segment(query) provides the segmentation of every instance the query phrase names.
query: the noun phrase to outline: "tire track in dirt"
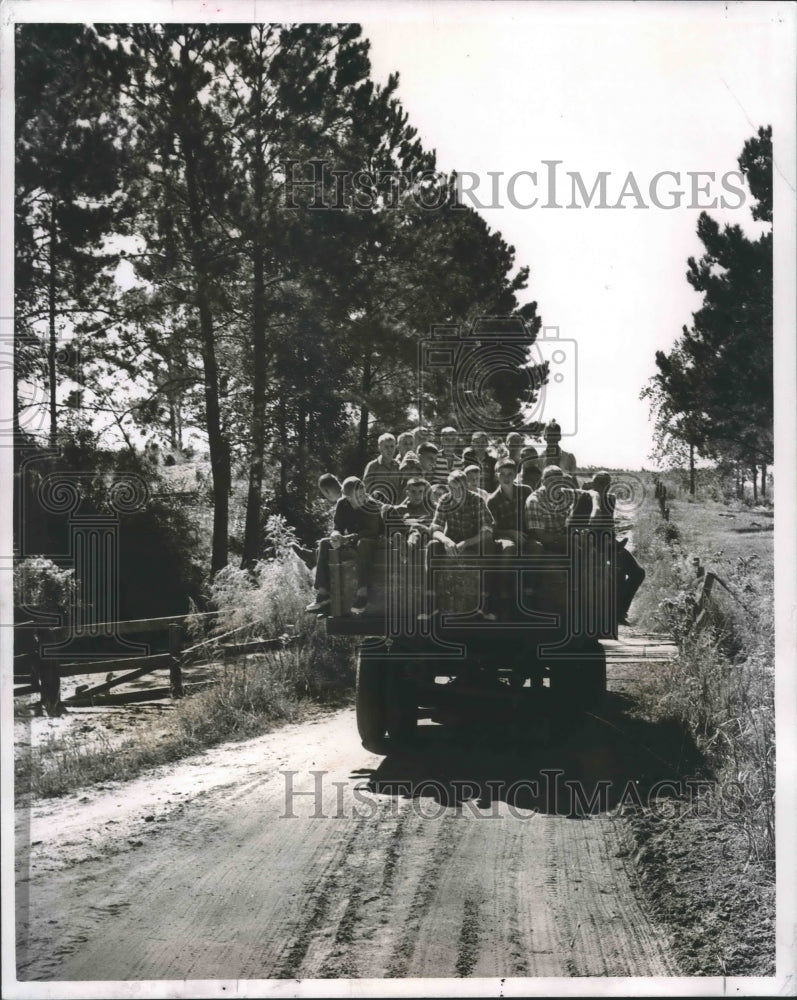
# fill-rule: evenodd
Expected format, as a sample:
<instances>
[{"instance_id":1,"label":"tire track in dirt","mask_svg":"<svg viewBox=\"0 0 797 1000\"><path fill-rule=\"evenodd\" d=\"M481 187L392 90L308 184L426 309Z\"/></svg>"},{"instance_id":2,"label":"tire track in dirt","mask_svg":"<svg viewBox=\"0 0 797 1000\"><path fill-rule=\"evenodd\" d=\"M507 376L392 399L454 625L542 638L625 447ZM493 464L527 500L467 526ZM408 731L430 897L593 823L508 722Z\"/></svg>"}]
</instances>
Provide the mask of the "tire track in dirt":
<instances>
[{"instance_id":1,"label":"tire track in dirt","mask_svg":"<svg viewBox=\"0 0 797 1000\"><path fill-rule=\"evenodd\" d=\"M79 979L210 979L669 975L675 972L658 932L632 894L615 820L602 814L580 821L484 798L454 805L428 794L412 797L429 764L423 752L390 765L388 779L408 778L386 792L384 762L359 748L350 711L308 726L294 726L236 749L249 763L229 771L236 751L225 750L223 783L214 789L207 781L214 754L204 755L201 767L173 767L163 779L171 789L188 787L189 775L203 774L202 792L163 814L165 821L107 826L100 837L78 806L62 829L70 830L64 864L58 851L59 808L51 802L35 827L45 843L33 849L29 881L29 924L20 972L32 980ZM83 851L74 842L81 819L87 828ZM286 771L295 775L293 800L286 794ZM157 778L152 787L152 799L165 794ZM315 772L324 774L325 786L316 793ZM113 814L104 799L100 816Z\"/></svg>"},{"instance_id":2,"label":"tire track in dirt","mask_svg":"<svg viewBox=\"0 0 797 1000\"><path fill-rule=\"evenodd\" d=\"M354 845L362 835L363 829L362 822L357 822L347 837L339 843L329 859L320 878L314 873L305 883L304 887L309 903L306 914L300 926L293 929L294 939L284 959L279 962L276 974L277 978L296 978L309 949L314 935L328 924L329 911L333 906L333 897L336 890L334 885L341 867L354 849ZM352 896L338 924L338 935L344 919L348 915L349 925L354 920L354 914L349 912L352 904Z\"/></svg>"},{"instance_id":3,"label":"tire track in dirt","mask_svg":"<svg viewBox=\"0 0 797 1000\"><path fill-rule=\"evenodd\" d=\"M455 969L458 977L468 977L472 972L477 960L480 935L480 908L475 899L468 897L464 903L464 911L460 933L458 953Z\"/></svg>"},{"instance_id":4,"label":"tire track in dirt","mask_svg":"<svg viewBox=\"0 0 797 1000\"><path fill-rule=\"evenodd\" d=\"M416 876L416 887L410 903L409 912L404 919L399 939L394 948L387 970L388 977L399 978L407 975L424 920L436 895L442 867L458 846L457 842L462 833L461 827L441 819L429 820L437 825L436 835L431 850L427 850L425 862ZM413 813L414 818L422 823L422 817ZM445 974L441 970L436 974Z\"/></svg>"}]
</instances>

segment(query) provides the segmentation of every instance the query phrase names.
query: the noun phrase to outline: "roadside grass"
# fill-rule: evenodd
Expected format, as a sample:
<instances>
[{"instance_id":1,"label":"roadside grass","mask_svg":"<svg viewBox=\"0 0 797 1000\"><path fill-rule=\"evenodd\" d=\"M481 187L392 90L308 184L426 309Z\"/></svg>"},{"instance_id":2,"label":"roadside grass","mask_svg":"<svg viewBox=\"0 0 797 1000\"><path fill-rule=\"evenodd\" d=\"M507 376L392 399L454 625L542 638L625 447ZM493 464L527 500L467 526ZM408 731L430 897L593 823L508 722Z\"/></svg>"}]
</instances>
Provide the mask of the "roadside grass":
<instances>
[{"instance_id":1,"label":"roadside grass","mask_svg":"<svg viewBox=\"0 0 797 1000\"><path fill-rule=\"evenodd\" d=\"M775 833L774 632L773 541L766 514L717 503L690 503L682 501L671 504L671 522L665 522L653 507L644 510L635 527L635 552L648 573L632 611L639 627L673 633L680 652L649 692L651 707L656 716L674 718L689 730L708 761L718 789L733 789L733 807L728 809L728 795L715 795L717 816L735 825L746 844L746 865L756 865L767 880L774 880ZM706 626L699 630L693 629L694 599L699 583L695 575L694 556L699 557L704 568L717 574L731 592L715 582ZM735 519L719 516L735 512Z\"/></svg>"},{"instance_id":2,"label":"roadside grass","mask_svg":"<svg viewBox=\"0 0 797 1000\"><path fill-rule=\"evenodd\" d=\"M676 812L664 821L655 808L639 808L627 816L637 881L651 909L668 932L683 974L743 976L775 974L775 810L773 533L771 512L711 501L678 499L670 501L670 521L666 523L652 503L643 510L634 527L635 552L648 575L631 608L638 628L672 633L678 645L678 658L643 677L638 690L639 711L656 721L675 721L692 735L704 762L694 794L678 803ZM705 569L718 575L732 593L715 582L704 627L693 628L699 586L695 556Z\"/></svg>"},{"instance_id":3,"label":"roadside grass","mask_svg":"<svg viewBox=\"0 0 797 1000\"><path fill-rule=\"evenodd\" d=\"M63 795L78 788L97 783L129 780L149 768L178 760L225 741L250 739L307 713L314 706L337 707L350 702L354 685L352 642L342 637L328 637L315 618L305 614L304 608L313 593L308 572L293 553L281 551L274 560L257 564L253 574L229 567L217 575L213 590L214 602L222 612L213 632L220 635L238 627L237 637L291 636L291 643L282 648L218 664L213 683L173 704L163 720L138 726L135 733L118 740L98 729L89 739L83 734L70 732L35 745L18 746L15 762L15 793L18 802ZM192 642L201 636L195 628Z\"/></svg>"}]
</instances>

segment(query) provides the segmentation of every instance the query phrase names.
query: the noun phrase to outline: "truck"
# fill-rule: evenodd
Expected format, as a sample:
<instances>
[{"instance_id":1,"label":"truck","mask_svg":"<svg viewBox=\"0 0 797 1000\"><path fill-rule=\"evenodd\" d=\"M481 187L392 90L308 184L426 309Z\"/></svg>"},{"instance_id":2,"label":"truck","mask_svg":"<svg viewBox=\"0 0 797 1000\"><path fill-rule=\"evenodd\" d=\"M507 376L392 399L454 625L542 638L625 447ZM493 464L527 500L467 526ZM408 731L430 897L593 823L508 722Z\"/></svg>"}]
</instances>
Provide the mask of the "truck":
<instances>
[{"instance_id":1,"label":"truck","mask_svg":"<svg viewBox=\"0 0 797 1000\"><path fill-rule=\"evenodd\" d=\"M430 559L428 585L439 613L428 619L418 617L427 585L424 566L401 550L400 539L385 537L375 554L368 605L363 615L348 612L357 588L353 554L341 548L331 553L331 609L326 621L327 634L356 637L356 721L363 747L379 754L413 740L420 718L445 724L463 705L500 713L530 712L533 718L553 706L580 711L592 705L606 691L606 659L601 640L617 639L617 576L614 531L585 524L568 528L564 550L508 557L498 555L444 556ZM485 574L503 574L507 595L494 622L478 613Z\"/></svg>"}]
</instances>

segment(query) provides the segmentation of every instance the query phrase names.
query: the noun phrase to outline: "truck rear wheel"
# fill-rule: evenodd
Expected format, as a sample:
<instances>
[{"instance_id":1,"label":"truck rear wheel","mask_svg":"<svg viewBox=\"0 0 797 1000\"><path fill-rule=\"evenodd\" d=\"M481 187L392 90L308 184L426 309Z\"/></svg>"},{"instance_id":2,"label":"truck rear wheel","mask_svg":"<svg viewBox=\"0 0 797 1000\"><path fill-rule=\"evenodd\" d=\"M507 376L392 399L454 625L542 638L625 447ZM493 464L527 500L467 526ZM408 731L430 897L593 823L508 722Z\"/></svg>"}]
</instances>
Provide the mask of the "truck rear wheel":
<instances>
[{"instance_id":1,"label":"truck rear wheel","mask_svg":"<svg viewBox=\"0 0 797 1000\"><path fill-rule=\"evenodd\" d=\"M605 650L599 642L595 642L588 657L583 660L580 667L581 673L580 687L584 697L584 704L590 705L596 702L607 692L607 674Z\"/></svg>"},{"instance_id":2,"label":"truck rear wheel","mask_svg":"<svg viewBox=\"0 0 797 1000\"><path fill-rule=\"evenodd\" d=\"M387 694L386 721L388 734L391 740L397 743L408 743L415 734L418 718L417 693L414 683L405 676L403 663L392 663L387 674Z\"/></svg>"},{"instance_id":3,"label":"truck rear wheel","mask_svg":"<svg viewBox=\"0 0 797 1000\"><path fill-rule=\"evenodd\" d=\"M362 649L358 655L356 674L356 693L355 700L357 727L363 746L370 751L378 753L382 752L387 721L386 685L385 683L386 664L372 657Z\"/></svg>"},{"instance_id":4,"label":"truck rear wheel","mask_svg":"<svg viewBox=\"0 0 797 1000\"><path fill-rule=\"evenodd\" d=\"M595 640L574 648L566 659L555 661L551 666L551 688L559 697L578 707L588 707L600 699L607 689L606 663L605 652L601 644Z\"/></svg>"}]
</instances>

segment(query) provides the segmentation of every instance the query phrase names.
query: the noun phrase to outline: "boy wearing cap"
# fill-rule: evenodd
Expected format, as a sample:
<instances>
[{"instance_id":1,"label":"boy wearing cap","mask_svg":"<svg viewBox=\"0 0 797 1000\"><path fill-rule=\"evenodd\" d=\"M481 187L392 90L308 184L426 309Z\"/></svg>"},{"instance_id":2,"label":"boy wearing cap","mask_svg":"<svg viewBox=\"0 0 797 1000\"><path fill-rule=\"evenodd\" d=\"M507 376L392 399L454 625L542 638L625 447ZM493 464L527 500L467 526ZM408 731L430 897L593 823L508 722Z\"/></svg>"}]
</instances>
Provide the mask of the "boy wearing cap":
<instances>
[{"instance_id":1,"label":"boy wearing cap","mask_svg":"<svg viewBox=\"0 0 797 1000\"><path fill-rule=\"evenodd\" d=\"M562 437L560 425L553 419L547 425L544 432L546 444L545 452L541 459L541 468L543 469L547 466L558 466L564 474L574 475L576 471L576 460L573 454L562 450L559 443Z\"/></svg>"}]
</instances>

